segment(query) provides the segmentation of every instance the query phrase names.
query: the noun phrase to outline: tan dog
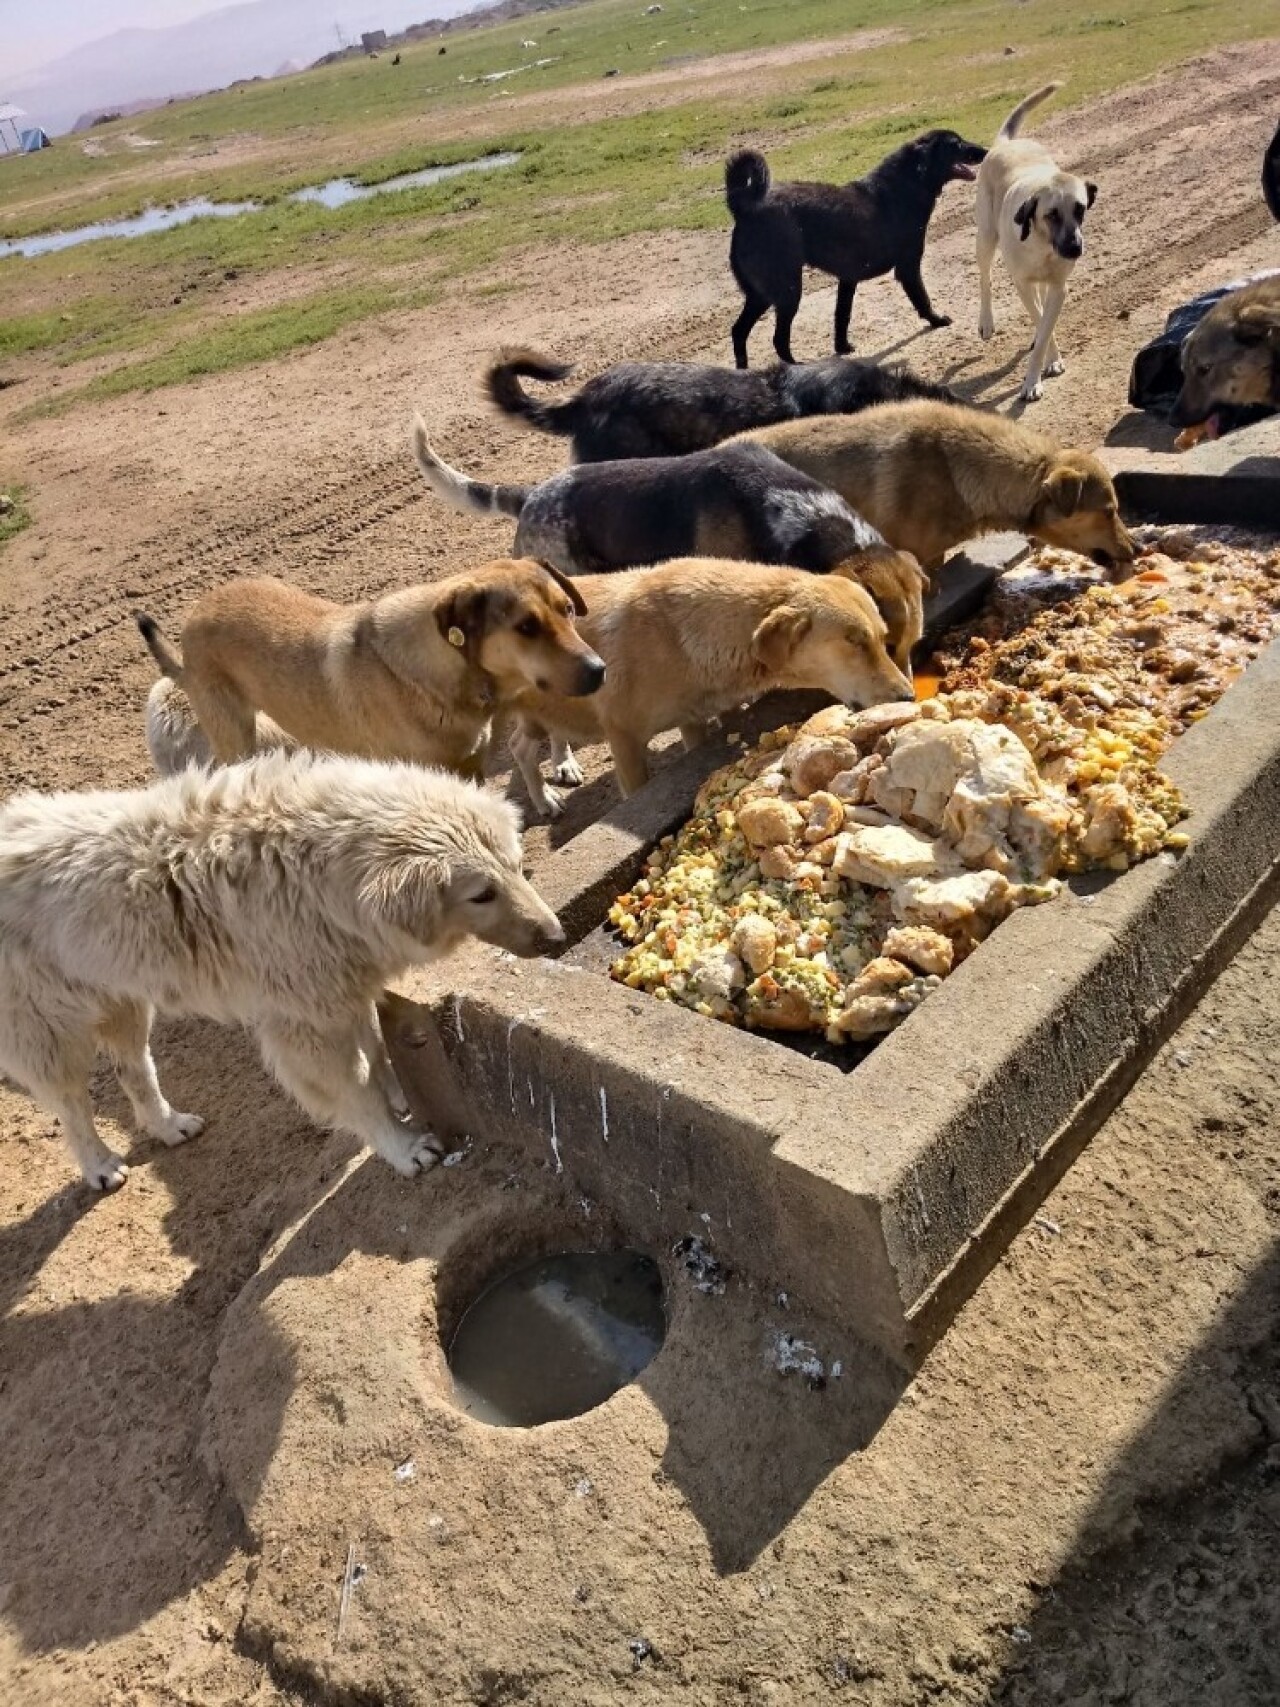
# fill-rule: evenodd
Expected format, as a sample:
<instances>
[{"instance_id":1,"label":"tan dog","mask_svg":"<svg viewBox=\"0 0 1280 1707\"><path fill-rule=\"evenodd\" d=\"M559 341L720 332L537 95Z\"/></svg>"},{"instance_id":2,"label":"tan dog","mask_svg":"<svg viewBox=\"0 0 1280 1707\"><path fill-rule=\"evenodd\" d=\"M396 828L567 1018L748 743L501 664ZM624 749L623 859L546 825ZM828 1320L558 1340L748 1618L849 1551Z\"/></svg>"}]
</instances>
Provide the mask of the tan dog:
<instances>
[{"instance_id":1,"label":"tan dog","mask_svg":"<svg viewBox=\"0 0 1280 1707\"><path fill-rule=\"evenodd\" d=\"M559 780L582 780L563 740L609 742L622 794L629 795L649 778L647 744L656 734L677 726L689 747L705 738L707 720L775 688L816 688L845 703L860 705L913 698L910 682L887 655L885 624L866 589L840 573L822 576L791 569L696 558L677 560L652 568L582 578L589 609L582 631L607 663L606 684L588 700L532 691L516 702L518 722L509 744L538 811L558 815L563 803L544 783L538 768L544 737L554 736Z\"/></svg>"},{"instance_id":2,"label":"tan dog","mask_svg":"<svg viewBox=\"0 0 1280 1707\"><path fill-rule=\"evenodd\" d=\"M269 578L232 581L202 597L182 628L180 660L147 615L137 616L144 639L165 674L181 686L216 759L227 763L250 755L256 748L260 713L297 742L313 749L439 765L474 778L482 776L494 713L521 691L538 686L571 696L595 692L604 678L604 665L578 633L574 621L587 608L572 581L532 560L503 560L433 585L411 587L366 604L344 607ZM148 703L148 739L161 706Z\"/></svg>"},{"instance_id":3,"label":"tan dog","mask_svg":"<svg viewBox=\"0 0 1280 1707\"><path fill-rule=\"evenodd\" d=\"M1217 437L1216 412L1222 407L1260 405L1280 408L1280 273L1232 292L1214 305L1186 339L1181 350L1183 384L1170 416L1173 424L1189 428L1205 422L1207 437Z\"/></svg>"},{"instance_id":4,"label":"tan dog","mask_svg":"<svg viewBox=\"0 0 1280 1707\"><path fill-rule=\"evenodd\" d=\"M122 1185L128 1170L96 1132L88 1085L96 1049L106 1049L142 1129L172 1146L200 1133L201 1118L173 1110L161 1091L148 1044L154 1007L251 1027L270 1070L316 1120L354 1133L403 1174L414 1175L436 1161L440 1142L412 1123L380 1034L375 1003L388 982L474 936L525 957L542 953L565 941L558 919L522 875L518 816L507 803L458 779L414 765L275 753L211 774L195 769L135 792L16 796L0 808L0 1066L58 1119L85 1180L99 1190Z\"/></svg>"},{"instance_id":5,"label":"tan dog","mask_svg":"<svg viewBox=\"0 0 1280 1707\"><path fill-rule=\"evenodd\" d=\"M1054 336L1070 276L1083 251L1082 221L1097 195L1097 185L1060 169L1044 145L1018 136L1023 117L1063 86L1055 81L1027 97L1005 121L979 169L976 206L977 254L980 288L979 335L985 342L995 331L991 289L991 269L997 247L1021 299L1037 328L1020 397L1030 402L1042 397L1042 377L1055 377L1065 370Z\"/></svg>"},{"instance_id":6,"label":"tan dog","mask_svg":"<svg viewBox=\"0 0 1280 1707\"><path fill-rule=\"evenodd\" d=\"M1049 437L999 415L933 402L887 404L860 415L804 419L758 430L746 436L834 490L898 548L910 552L932 573L950 548L988 532L1014 530L1089 557L1112 570L1133 561L1136 546L1120 518L1113 483L1099 461L1087 452L1062 448Z\"/></svg>"}]
</instances>

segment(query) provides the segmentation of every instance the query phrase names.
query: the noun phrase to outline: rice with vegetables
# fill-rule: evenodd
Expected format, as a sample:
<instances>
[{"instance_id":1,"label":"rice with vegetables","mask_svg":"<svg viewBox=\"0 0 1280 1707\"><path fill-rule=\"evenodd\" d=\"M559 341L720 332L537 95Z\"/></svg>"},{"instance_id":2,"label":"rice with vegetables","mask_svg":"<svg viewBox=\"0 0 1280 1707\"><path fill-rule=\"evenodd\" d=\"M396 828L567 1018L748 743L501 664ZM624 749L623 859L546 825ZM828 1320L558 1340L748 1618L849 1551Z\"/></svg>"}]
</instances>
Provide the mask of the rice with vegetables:
<instances>
[{"instance_id":1,"label":"rice with vegetables","mask_svg":"<svg viewBox=\"0 0 1280 1707\"><path fill-rule=\"evenodd\" d=\"M896 1026L1015 908L1052 899L1064 874L1099 868L1116 870L1187 839L1176 828L1184 803L1156 763L1175 734L1205 711L1273 631L1280 584L1280 556L1208 542L1194 555L1149 557L1141 580L1116 589L1082 581L1085 590L1034 617L1015 633L999 634L989 615L941 653L946 672L936 695L919 706L885 705L860 713L833 705L801 725L766 734L746 755L706 780L686 826L655 848L639 880L608 915L626 946L611 972L626 985L736 1025L825 1035L830 1042L865 1041ZM1046 550L1031 565L1068 574L1081 560Z\"/></svg>"}]
</instances>

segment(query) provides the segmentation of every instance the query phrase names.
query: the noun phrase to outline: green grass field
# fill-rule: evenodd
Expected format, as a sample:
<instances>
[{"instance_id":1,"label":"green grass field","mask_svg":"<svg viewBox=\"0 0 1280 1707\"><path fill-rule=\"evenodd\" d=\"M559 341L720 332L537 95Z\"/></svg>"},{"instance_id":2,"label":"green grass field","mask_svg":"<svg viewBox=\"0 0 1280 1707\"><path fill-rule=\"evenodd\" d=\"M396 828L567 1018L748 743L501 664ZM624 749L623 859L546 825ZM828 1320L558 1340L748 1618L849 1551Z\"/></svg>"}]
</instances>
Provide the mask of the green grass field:
<instances>
[{"instance_id":1,"label":"green grass field","mask_svg":"<svg viewBox=\"0 0 1280 1707\"><path fill-rule=\"evenodd\" d=\"M0 493L0 548L30 524L32 518L26 503L24 489L20 487L11 487Z\"/></svg>"},{"instance_id":2,"label":"green grass field","mask_svg":"<svg viewBox=\"0 0 1280 1707\"><path fill-rule=\"evenodd\" d=\"M85 157L82 137L64 138L44 154L0 162L0 237L59 229L197 195L268 202L265 210L144 237L86 245L42 258L0 260L0 369L56 376L58 385L22 386L30 414L280 356L370 316L418 306L480 273L482 288L501 289L501 264L531 245L604 241L644 229L726 227L721 169L727 148L748 140L765 145L780 174L851 177L917 130L943 123L983 141L1022 93L1069 68L1063 106L1131 82L1216 44L1275 32L1274 0L1126 0L1122 13L1099 10L1099 0L804 0L669 0L662 14L643 16L643 0L593 0L582 5L448 37L444 58L431 43L403 51L403 64L364 59L179 104L93 131L106 157ZM601 82L606 69L635 74L714 54L889 28L902 32L893 43L776 68L766 83L666 85L623 117L592 117L593 98L626 85ZM330 210L280 200L287 190L340 174L371 181L500 149L519 151L518 165ZM515 108L504 90L521 97L583 84L582 102ZM552 55L556 64L493 86L460 80ZM123 137L137 131L161 146L134 152Z\"/></svg>"}]
</instances>

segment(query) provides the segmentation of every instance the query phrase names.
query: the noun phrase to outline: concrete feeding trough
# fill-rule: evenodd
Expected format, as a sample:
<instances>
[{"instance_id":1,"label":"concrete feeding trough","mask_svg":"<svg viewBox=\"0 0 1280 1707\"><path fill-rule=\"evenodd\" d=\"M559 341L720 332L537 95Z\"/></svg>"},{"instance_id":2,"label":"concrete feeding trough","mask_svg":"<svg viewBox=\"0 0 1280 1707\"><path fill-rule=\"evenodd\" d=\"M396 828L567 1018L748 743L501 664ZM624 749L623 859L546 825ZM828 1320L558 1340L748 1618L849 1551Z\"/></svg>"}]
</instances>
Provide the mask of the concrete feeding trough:
<instances>
[{"instance_id":1,"label":"concrete feeding trough","mask_svg":"<svg viewBox=\"0 0 1280 1707\"><path fill-rule=\"evenodd\" d=\"M601 927L612 900L632 883L654 843L686 819L700 781L734 755L722 741L684 756L550 859L538 884L565 923L571 946L558 962L519 963L480 949L405 983L384 1016L390 1047L409 1096L439 1131L481 1133L513 1143L604 1205L639 1246L660 1249L695 1234L744 1274L789 1291L909 1369L1232 953L1276 894L1280 834L1280 642L1169 750L1163 765L1191 804L1190 845L1181 855L1163 854L1117 878L1077 880L1055 905L1018 911L907 1020L852 1069L714 1022L610 981ZM948 571L947 607L934 613L933 632L959 619L1026 547L1002 538ZM813 709L796 696L758 706L739 725L748 737ZM1220 478L1208 484L1219 506L1189 520L1238 520Z\"/></svg>"}]
</instances>

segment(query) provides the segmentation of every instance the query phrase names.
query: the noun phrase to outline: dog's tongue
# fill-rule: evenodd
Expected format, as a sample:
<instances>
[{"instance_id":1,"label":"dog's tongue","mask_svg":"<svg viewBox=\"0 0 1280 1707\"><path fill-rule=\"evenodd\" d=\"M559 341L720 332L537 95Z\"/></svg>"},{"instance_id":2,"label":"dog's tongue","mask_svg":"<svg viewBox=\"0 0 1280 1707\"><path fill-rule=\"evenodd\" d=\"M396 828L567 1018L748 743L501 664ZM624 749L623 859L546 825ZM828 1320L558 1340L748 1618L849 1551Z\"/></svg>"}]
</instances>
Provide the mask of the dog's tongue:
<instances>
[{"instance_id":1,"label":"dog's tongue","mask_svg":"<svg viewBox=\"0 0 1280 1707\"><path fill-rule=\"evenodd\" d=\"M1221 436L1221 416L1215 411L1207 417L1204 423L1205 437L1210 440L1215 440Z\"/></svg>"},{"instance_id":2,"label":"dog's tongue","mask_svg":"<svg viewBox=\"0 0 1280 1707\"><path fill-rule=\"evenodd\" d=\"M971 182L976 179L976 171L971 167L962 163L957 163L953 166L952 173L953 178Z\"/></svg>"}]
</instances>

